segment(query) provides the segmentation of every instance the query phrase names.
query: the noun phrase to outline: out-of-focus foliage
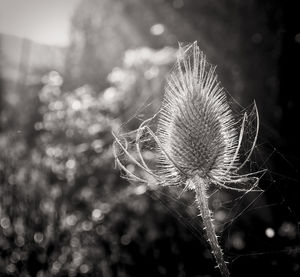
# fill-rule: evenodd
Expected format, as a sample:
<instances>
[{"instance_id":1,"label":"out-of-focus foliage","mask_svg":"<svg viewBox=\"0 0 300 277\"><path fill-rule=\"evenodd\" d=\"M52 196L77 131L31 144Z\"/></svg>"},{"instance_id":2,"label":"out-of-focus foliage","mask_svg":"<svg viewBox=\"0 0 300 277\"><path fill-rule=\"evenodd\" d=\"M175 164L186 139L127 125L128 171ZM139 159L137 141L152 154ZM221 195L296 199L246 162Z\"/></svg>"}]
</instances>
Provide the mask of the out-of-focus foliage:
<instances>
[{"instance_id":1,"label":"out-of-focus foliage","mask_svg":"<svg viewBox=\"0 0 300 277\"><path fill-rule=\"evenodd\" d=\"M113 86L104 91L103 97L108 104L108 108L115 116L119 115L122 119L123 123L135 114L139 116L147 116L151 115L159 108L165 83L164 79L175 59L175 49L166 47L160 50L152 50L154 49L144 47L136 50L127 50L124 56L124 65L122 68L116 67L112 71L108 76L108 79ZM150 107L142 107L147 104L150 104ZM135 113L139 110L138 114Z\"/></svg>"},{"instance_id":2,"label":"out-of-focus foliage","mask_svg":"<svg viewBox=\"0 0 300 277\"><path fill-rule=\"evenodd\" d=\"M110 132L120 127L120 122L125 120L145 100L159 99L162 88L162 80L174 59L174 49L168 48L157 51L147 48L126 51L123 67L114 69L108 77L111 86L101 93L96 93L87 85L71 91L62 91L63 78L55 70L43 78L44 86L39 93L38 120L32 122L35 131L32 141L28 141L22 132L2 132L0 139L0 153L1 157L0 170L1 181L0 192L1 197L0 216L0 242L1 254L0 271L1 275L36 276L77 276L87 274L94 276L129 276L136 260L154 250L153 245L165 236L164 232L175 232L170 225L160 223L169 220L167 212L158 205L153 205L146 193L147 188L143 186L128 186L119 178L119 172L115 171L111 148L112 137ZM158 108L158 102L152 101L151 112ZM161 215L155 219L155 211ZM138 124L139 120L135 119L132 124ZM158 274L157 269L153 269L154 274ZM133 106L132 99L137 99Z\"/></svg>"},{"instance_id":3,"label":"out-of-focus foliage","mask_svg":"<svg viewBox=\"0 0 300 277\"><path fill-rule=\"evenodd\" d=\"M200 47L207 55L210 62L219 65L220 79L227 90L243 105L249 105L253 99L260 99L262 92L269 96L260 100L264 105L274 107L269 111L261 110L262 114L275 123L279 112L274 99L278 93L278 82L276 57L278 57L280 48L280 32L279 23L282 16L281 12L276 1L271 0L257 1L234 1L224 2L205 0L198 1L190 0L93 0L87 1L83 0L75 11L72 21L71 38L71 46L66 58L66 81L65 86L69 89L88 83L97 90L107 86L106 77L112 66L117 66L121 64L123 53L126 49L140 47L146 45L158 49L168 45L176 47L178 42L192 42L197 40ZM260 68L258 73L255 68Z\"/></svg>"},{"instance_id":4,"label":"out-of-focus foliage","mask_svg":"<svg viewBox=\"0 0 300 277\"><path fill-rule=\"evenodd\" d=\"M150 29L153 24L157 23L157 19L153 9L159 10L155 3L147 3L147 1L124 1L116 0L112 1L108 0L92 0L90 1L82 1L77 8L72 19L71 38L70 50L66 58L66 85L68 88L88 83L98 90L104 88L107 84L106 78L112 67L120 66L123 58L123 53L128 49L133 49L147 45L154 48L161 48L167 45L176 44L174 37L158 36L151 36ZM161 2L159 6L164 5Z\"/></svg>"}]
</instances>

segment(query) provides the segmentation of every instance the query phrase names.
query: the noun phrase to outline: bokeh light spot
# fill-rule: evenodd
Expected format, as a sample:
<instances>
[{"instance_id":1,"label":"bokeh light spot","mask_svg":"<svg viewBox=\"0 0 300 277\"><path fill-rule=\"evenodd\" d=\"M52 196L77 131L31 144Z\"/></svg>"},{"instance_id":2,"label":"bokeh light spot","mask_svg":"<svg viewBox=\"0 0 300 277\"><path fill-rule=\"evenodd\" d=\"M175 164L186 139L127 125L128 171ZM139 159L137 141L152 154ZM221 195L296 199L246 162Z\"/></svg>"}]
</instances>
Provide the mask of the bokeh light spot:
<instances>
[{"instance_id":1,"label":"bokeh light spot","mask_svg":"<svg viewBox=\"0 0 300 277\"><path fill-rule=\"evenodd\" d=\"M70 169L74 169L76 165L76 164L75 160L71 159L66 162L66 167Z\"/></svg>"},{"instance_id":2,"label":"bokeh light spot","mask_svg":"<svg viewBox=\"0 0 300 277\"><path fill-rule=\"evenodd\" d=\"M291 240L296 238L297 234L297 230L295 225L289 222L284 222L280 227L278 232L280 236L285 237L286 237Z\"/></svg>"},{"instance_id":3,"label":"bokeh light spot","mask_svg":"<svg viewBox=\"0 0 300 277\"><path fill-rule=\"evenodd\" d=\"M61 266L60 262L56 261L55 261L52 266L52 272L55 273L56 273L60 270Z\"/></svg>"},{"instance_id":4,"label":"bokeh light spot","mask_svg":"<svg viewBox=\"0 0 300 277\"><path fill-rule=\"evenodd\" d=\"M68 217L67 215L66 221L67 225L72 226L74 226L75 225L77 221L77 217L74 215L69 215Z\"/></svg>"},{"instance_id":5,"label":"bokeh light spot","mask_svg":"<svg viewBox=\"0 0 300 277\"><path fill-rule=\"evenodd\" d=\"M300 33L299 33L295 35L295 42L300 43Z\"/></svg>"},{"instance_id":6,"label":"bokeh light spot","mask_svg":"<svg viewBox=\"0 0 300 277\"><path fill-rule=\"evenodd\" d=\"M227 213L224 211L222 210L220 210L216 212L215 215L215 219L220 222L223 222L226 218L227 217Z\"/></svg>"},{"instance_id":7,"label":"bokeh light spot","mask_svg":"<svg viewBox=\"0 0 300 277\"><path fill-rule=\"evenodd\" d=\"M80 243L79 239L77 237L73 237L70 242L70 244L73 248L78 247L79 247Z\"/></svg>"},{"instance_id":8,"label":"bokeh light spot","mask_svg":"<svg viewBox=\"0 0 300 277\"><path fill-rule=\"evenodd\" d=\"M121 238L121 243L124 245L128 245L130 243L131 239L130 239L129 235L123 235Z\"/></svg>"},{"instance_id":9,"label":"bokeh light spot","mask_svg":"<svg viewBox=\"0 0 300 277\"><path fill-rule=\"evenodd\" d=\"M98 221L99 220L103 217L102 213L100 209L94 209L92 213L92 218L94 221Z\"/></svg>"},{"instance_id":10,"label":"bokeh light spot","mask_svg":"<svg viewBox=\"0 0 300 277\"><path fill-rule=\"evenodd\" d=\"M269 238L273 238L275 236L275 232L273 228L267 228L265 231L266 236Z\"/></svg>"},{"instance_id":11,"label":"bokeh light spot","mask_svg":"<svg viewBox=\"0 0 300 277\"><path fill-rule=\"evenodd\" d=\"M54 86L61 86L63 83L63 79L59 73L55 71L51 71L49 74L43 77L42 81L47 84Z\"/></svg>"},{"instance_id":12,"label":"bokeh light spot","mask_svg":"<svg viewBox=\"0 0 300 277\"><path fill-rule=\"evenodd\" d=\"M6 268L7 270L7 272L12 273L14 273L16 270L16 266L14 264L10 263L11 264L8 264Z\"/></svg>"},{"instance_id":13,"label":"bokeh light spot","mask_svg":"<svg viewBox=\"0 0 300 277\"><path fill-rule=\"evenodd\" d=\"M165 30L165 28L163 24L158 23L158 24L153 25L150 29L150 33L153 35L156 35L157 36L162 34Z\"/></svg>"},{"instance_id":14,"label":"bokeh light spot","mask_svg":"<svg viewBox=\"0 0 300 277\"><path fill-rule=\"evenodd\" d=\"M1 227L4 229L8 229L10 226L11 225L10 220L8 217L3 217L0 222Z\"/></svg>"},{"instance_id":15,"label":"bokeh light spot","mask_svg":"<svg viewBox=\"0 0 300 277\"><path fill-rule=\"evenodd\" d=\"M242 236L242 234L238 233L234 233L236 234L233 234L231 241L233 247L238 250L242 250L245 246L245 242Z\"/></svg>"},{"instance_id":16,"label":"bokeh light spot","mask_svg":"<svg viewBox=\"0 0 300 277\"><path fill-rule=\"evenodd\" d=\"M82 229L85 231L90 231L93 227L93 223L90 221L84 221L82 224Z\"/></svg>"},{"instance_id":17,"label":"bokeh light spot","mask_svg":"<svg viewBox=\"0 0 300 277\"><path fill-rule=\"evenodd\" d=\"M82 106L81 102L78 100L74 100L71 105L72 109L75 110L80 110Z\"/></svg>"},{"instance_id":18,"label":"bokeh light spot","mask_svg":"<svg viewBox=\"0 0 300 277\"><path fill-rule=\"evenodd\" d=\"M16 245L19 247L25 246L24 245L25 241L23 236L18 236L15 240Z\"/></svg>"},{"instance_id":19,"label":"bokeh light spot","mask_svg":"<svg viewBox=\"0 0 300 277\"><path fill-rule=\"evenodd\" d=\"M39 232L38 232L34 234L34 241L37 243L41 243L43 241L44 237L43 233Z\"/></svg>"},{"instance_id":20,"label":"bokeh light spot","mask_svg":"<svg viewBox=\"0 0 300 277\"><path fill-rule=\"evenodd\" d=\"M89 266L86 264L82 264L80 267L80 272L84 274L86 274L89 270Z\"/></svg>"}]
</instances>

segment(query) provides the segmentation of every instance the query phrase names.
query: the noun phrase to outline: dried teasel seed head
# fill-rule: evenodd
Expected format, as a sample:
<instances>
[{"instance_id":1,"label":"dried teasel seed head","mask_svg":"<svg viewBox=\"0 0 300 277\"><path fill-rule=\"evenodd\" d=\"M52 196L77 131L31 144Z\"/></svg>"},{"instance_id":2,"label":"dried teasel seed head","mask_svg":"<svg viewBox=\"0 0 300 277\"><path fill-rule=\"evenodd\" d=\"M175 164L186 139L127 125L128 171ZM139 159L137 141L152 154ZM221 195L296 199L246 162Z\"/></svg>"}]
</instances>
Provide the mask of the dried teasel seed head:
<instances>
[{"instance_id":1,"label":"dried teasel seed head","mask_svg":"<svg viewBox=\"0 0 300 277\"><path fill-rule=\"evenodd\" d=\"M204 54L199 49L197 41L184 47L180 47L176 65L169 75L161 109L152 117L142 122L137 130L126 133L115 135L114 152L116 163L130 179L145 183L150 181L136 171L127 169L127 162L132 163L138 168L147 173L151 180L163 185L180 185L185 184L187 188L195 189L192 179L196 176L200 178L201 182L207 184L214 184L224 188L246 192L256 190L260 177L256 177L260 173L264 174L265 170L242 174L240 172L248 162L255 147L259 128L259 117L255 102L251 113L256 115L256 129L252 146L241 155L241 148L245 135L245 126L250 116L245 112L242 121L236 121L224 90L218 81L214 66L208 63ZM143 153L148 142L154 153L153 167L148 165ZM155 133L151 128L153 122L157 123ZM245 158L240 162L240 156Z\"/></svg>"},{"instance_id":2,"label":"dried teasel seed head","mask_svg":"<svg viewBox=\"0 0 300 277\"><path fill-rule=\"evenodd\" d=\"M182 179L188 179L196 175L206 179L218 180L228 171L229 167L234 168L236 165L236 150L238 143L238 135L230 106L228 104L224 90L218 81L215 72L215 67L208 63L204 54L199 49L196 42L184 48L180 47L177 62L177 63L167 80L167 84L164 97L163 104L160 114L158 125L157 135L165 152L161 156L160 162L162 167L162 172L168 180L174 183L182 182Z\"/></svg>"},{"instance_id":3,"label":"dried teasel seed head","mask_svg":"<svg viewBox=\"0 0 300 277\"><path fill-rule=\"evenodd\" d=\"M257 186L259 178L255 176L259 172L240 174L239 173L249 159L255 146L259 127L259 118L255 103L254 110L256 114L256 130L255 137L244 161L239 163L239 154L244 134L245 124L248 116L246 112L239 128L233 116L224 91L217 79L214 67L208 63L204 54L199 49L196 42L185 47L180 47L176 65L168 77L162 108L153 117L143 121L137 130L117 136L113 133L115 138L114 151L116 162L121 169L125 172L129 179L144 183L149 184L149 179L139 175L133 170L129 170L123 161L122 156L126 158L138 168L147 173L150 178L163 185L182 185L195 191L195 197L212 252L222 276L229 277L230 274L223 256L216 234L211 211L208 202L207 186L212 183L228 189L249 192ZM158 166L153 169L149 167L143 154L143 144L150 141L156 145L154 152L159 155ZM156 135L150 127L151 121L155 119L158 114L158 122ZM128 140L133 134L135 138L132 152Z\"/></svg>"}]
</instances>

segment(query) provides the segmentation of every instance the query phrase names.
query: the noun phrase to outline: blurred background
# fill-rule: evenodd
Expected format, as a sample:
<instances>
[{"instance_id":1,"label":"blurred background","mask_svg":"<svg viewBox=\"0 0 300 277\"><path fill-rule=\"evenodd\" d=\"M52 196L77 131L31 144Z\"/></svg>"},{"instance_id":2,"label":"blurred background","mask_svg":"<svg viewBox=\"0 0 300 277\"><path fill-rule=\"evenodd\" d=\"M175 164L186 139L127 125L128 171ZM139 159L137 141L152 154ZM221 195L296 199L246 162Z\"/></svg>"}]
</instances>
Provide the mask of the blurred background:
<instances>
[{"instance_id":1,"label":"blurred background","mask_svg":"<svg viewBox=\"0 0 300 277\"><path fill-rule=\"evenodd\" d=\"M180 189L148 188L140 184L131 184L121 178L114 164L111 132L125 123L128 130L136 128L140 121L150 116L159 107L163 95L164 79L174 63L178 41L191 42L196 40L211 62L218 65L217 73L226 90L244 107L256 100L260 114L261 128L258 145L253 160L254 167L269 169L260 183L263 193L240 194L219 190L211 197L211 207L216 218L216 226L221 235L220 241L233 276L300 276L300 260L299 225L300 220L299 147L299 116L298 108L300 53L300 31L296 1L264 0L243 1L239 0L214 1L204 0L68 0L61 1L28 0L0 0L0 276L123 276L164 276L197 277L219 276L201 228L201 223L193 203L193 194L188 192L179 197Z\"/></svg>"}]
</instances>

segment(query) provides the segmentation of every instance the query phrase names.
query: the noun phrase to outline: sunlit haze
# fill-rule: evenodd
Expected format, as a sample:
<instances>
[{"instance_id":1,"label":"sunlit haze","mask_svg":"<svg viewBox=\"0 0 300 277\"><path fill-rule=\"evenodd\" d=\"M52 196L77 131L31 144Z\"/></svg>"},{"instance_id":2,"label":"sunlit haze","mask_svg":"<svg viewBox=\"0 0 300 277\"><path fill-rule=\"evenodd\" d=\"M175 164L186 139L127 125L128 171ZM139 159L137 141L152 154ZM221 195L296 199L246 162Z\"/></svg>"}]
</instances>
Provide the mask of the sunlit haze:
<instances>
[{"instance_id":1,"label":"sunlit haze","mask_svg":"<svg viewBox=\"0 0 300 277\"><path fill-rule=\"evenodd\" d=\"M69 33L70 19L74 9L80 0L63 0L65 1L55 0L50 1L46 0L28 0L24 1L20 0L0 0L0 33L8 34L24 38L27 38L40 43L45 44L62 46L66 46L69 41Z\"/></svg>"}]
</instances>

